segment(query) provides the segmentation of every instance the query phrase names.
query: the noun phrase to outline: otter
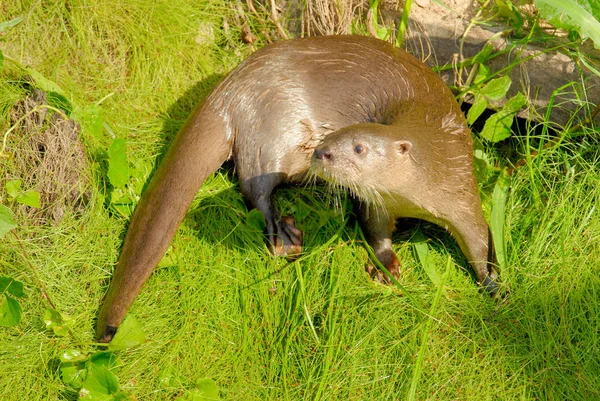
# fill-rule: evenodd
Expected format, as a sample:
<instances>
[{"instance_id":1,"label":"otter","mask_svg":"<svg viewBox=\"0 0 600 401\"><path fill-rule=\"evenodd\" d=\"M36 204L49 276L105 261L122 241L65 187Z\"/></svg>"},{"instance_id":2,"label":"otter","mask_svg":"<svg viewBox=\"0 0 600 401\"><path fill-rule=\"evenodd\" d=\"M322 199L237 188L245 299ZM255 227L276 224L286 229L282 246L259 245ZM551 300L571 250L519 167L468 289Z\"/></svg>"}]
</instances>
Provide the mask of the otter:
<instances>
[{"instance_id":1,"label":"otter","mask_svg":"<svg viewBox=\"0 0 600 401\"><path fill-rule=\"evenodd\" d=\"M100 342L109 342L141 288L164 254L203 181L229 159L234 160L242 193L251 205L262 212L266 221L266 233L271 251L277 255L294 255L301 252L302 234L290 216L280 216L272 201L272 192L280 183L303 181L311 171L327 180L346 186L365 202L359 209L368 239L380 261L392 275L398 276L399 262L391 248L391 234L395 217L412 216L429 220L448 228L473 266L479 283L494 293L496 274L488 257L492 247L473 172L472 141L464 116L450 91L439 77L421 62L406 52L378 39L358 36L326 36L282 41L265 47L247 58L222 81L191 115L174 140L143 194L131 220L113 278L98 317L97 334Z\"/></svg>"},{"instance_id":2,"label":"otter","mask_svg":"<svg viewBox=\"0 0 600 401\"><path fill-rule=\"evenodd\" d=\"M360 221L368 242L373 248L374 254L392 276L398 278L400 265L391 245L391 236L397 218L416 218L432 222L447 229L456 239L461 249L474 268L478 280L492 295L497 292L496 273L489 265L495 258L487 223L482 213L478 189L473 172L472 148L469 133L460 117L453 112L434 118L427 117L427 110L420 106L411 108L407 115L398 114L398 120L389 125L377 123L363 123L345 127L326 137L314 150L310 172L334 185L347 188L357 199ZM372 269L371 274L383 281L390 281L387 277Z\"/></svg>"}]
</instances>

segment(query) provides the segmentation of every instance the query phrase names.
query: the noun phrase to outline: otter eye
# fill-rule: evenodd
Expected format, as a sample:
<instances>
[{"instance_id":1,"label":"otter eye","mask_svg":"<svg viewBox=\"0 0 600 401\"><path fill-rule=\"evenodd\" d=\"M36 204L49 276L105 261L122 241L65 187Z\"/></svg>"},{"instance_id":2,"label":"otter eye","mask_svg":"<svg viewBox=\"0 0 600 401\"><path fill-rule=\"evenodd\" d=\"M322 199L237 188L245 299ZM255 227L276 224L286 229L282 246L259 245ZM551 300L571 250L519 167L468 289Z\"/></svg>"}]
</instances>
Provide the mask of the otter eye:
<instances>
[{"instance_id":1,"label":"otter eye","mask_svg":"<svg viewBox=\"0 0 600 401\"><path fill-rule=\"evenodd\" d=\"M360 144L359 144L355 146L354 151L356 154L360 154L364 152L364 147Z\"/></svg>"}]
</instances>

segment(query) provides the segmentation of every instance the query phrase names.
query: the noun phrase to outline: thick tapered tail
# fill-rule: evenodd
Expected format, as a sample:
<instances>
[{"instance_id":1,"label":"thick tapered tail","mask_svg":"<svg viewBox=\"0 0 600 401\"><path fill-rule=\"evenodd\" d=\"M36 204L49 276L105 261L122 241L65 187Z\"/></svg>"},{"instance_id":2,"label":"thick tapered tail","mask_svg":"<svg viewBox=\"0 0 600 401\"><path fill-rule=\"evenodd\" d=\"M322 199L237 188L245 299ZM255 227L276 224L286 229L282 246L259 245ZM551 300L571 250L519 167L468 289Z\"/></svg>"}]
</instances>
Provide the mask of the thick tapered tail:
<instances>
[{"instance_id":1,"label":"thick tapered tail","mask_svg":"<svg viewBox=\"0 0 600 401\"><path fill-rule=\"evenodd\" d=\"M449 230L456 239L461 249L473 267L477 280L488 293L493 296L498 292L499 288L496 266L496 259L492 236L479 205L469 210L464 210L462 214L457 214L453 220L448 222Z\"/></svg>"},{"instance_id":2,"label":"thick tapered tail","mask_svg":"<svg viewBox=\"0 0 600 401\"><path fill-rule=\"evenodd\" d=\"M208 175L214 172L230 156L231 146L224 122L207 110L201 108L191 117L175 139L160 166L155 173L135 210L111 284L98 318L97 335L100 342L110 342L130 306L151 273L165 253L199 188Z\"/></svg>"}]
</instances>

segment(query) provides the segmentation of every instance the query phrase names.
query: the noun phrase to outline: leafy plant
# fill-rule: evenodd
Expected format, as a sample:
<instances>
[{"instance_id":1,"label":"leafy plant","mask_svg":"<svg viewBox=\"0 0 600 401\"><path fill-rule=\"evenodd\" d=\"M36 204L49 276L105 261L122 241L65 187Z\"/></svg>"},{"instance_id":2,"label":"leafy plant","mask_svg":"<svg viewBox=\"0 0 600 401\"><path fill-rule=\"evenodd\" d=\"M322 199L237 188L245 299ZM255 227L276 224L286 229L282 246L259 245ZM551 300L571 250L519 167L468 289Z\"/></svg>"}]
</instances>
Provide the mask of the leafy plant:
<instances>
[{"instance_id":1,"label":"leafy plant","mask_svg":"<svg viewBox=\"0 0 600 401\"><path fill-rule=\"evenodd\" d=\"M79 391L79 398L84 400L97 401L112 401L125 400L129 399L119 388L118 378L111 370L118 366L118 359L113 353L102 351L90 354L84 353L77 349L68 349L60 355L61 367L61 377L64 382Z\"/></svg>"},{"instance_id":2,"label":"leafy plant","mask_svg":"<svg viewBox=\"0 0 600 401\"><path fill-rule=\"evenodd\" d=\"M109 160L107 177L112 186L116 188L123 188L127 183L129 179L129 169L126 151L126 143L124 139L120 138L113 139L113 141L108 151L108 156Z\"/></svg>"},{"instance_id":3,"label":"leafy plant","mask_svg":"<svg viewBox=\"0 0 600 401\"><path fill-rule=\"evenodd\" d=\"M145 334L137 320L132 315L128 315L120 326L119 329L111 341L108 345L108 349L112 351L123 350L137 346L145 342L146 340Z\"/></svg>"},{"instance_id":4,"label":"leafy plant","mask_svg":"<svg viewBox=\"0 0 600 401\"><path fill-rule=\"evenodd\" d=\"M506 95L512 83L510 77L506 76L489 81L486 85L473 88L474 95L474 99L472 107L469 110L467 114L467 120L469 124L473 124L482 113L488 108L490 101L500 100ZM484 76L484 74L479 74L474 83L479 85L478 78Z\"/></svg>"},{"instance_id":5,"label":"leafy plant","mask_svg":"<svg viewBox=\"0 0 600 401\"><path fill-rule=\"evenodd\" d=\"M14 199L19 203L32 207L37 208L41 207L40 202L40 193L34 190L29 190L25 191L21 190L22 180L12 180L8 181L5 187L10 197Z\"/></svg>"},{"instance_id":6,"label":"leafy plant","mask_svg":"<svg viewBox=\"0 0 600 401\"><path fill-rule=\"evenodd\" d=\"M484 84L490 71L484 65L480 65L478 73L474 81L474 86L465 91L474 95L474 100L472 105L467 114L467 120L469 124L473 124L490 105L490 101L498 101L505 97L512 83L510 77L506 76L490 80ZM527 99L522 93L518 92L515 96L505 102L505 104L494 114L488 118L483 128L479 134L482 138L492 143L498 142L511 137L511 128L515 115L527 104Z\"/></svg>"},{"instance_id":7,"label":"leafy plant","mask_svg":"<svg viewBox=\"0 0 600 401\"><path fill-rule=\"evenodd\" d=\"M125 350L142 344L146 339L145 334L137 321L132 315L128 315L120 327L114 338L108 345L108 351L98 351L91 353L87 353L75 348L68 349L61 354L60 359L61 363L60 368L62 381L78 391L80 399L94 401L116 401L130 399L121 391L116 375L112 372L119 364L119 360L114 351ZM47 310L45 316L45 320L48 328L52 328L57 335L63 335L69 332L62 316L57 311Z\"/></svg>"},{"instance_id":8,"label":"leafy plant","mask_svg":"<svg viewBox=\"0 0 600 401\"><path fill-rule=\"evenodd\" d=\"M368 27L369 32L374 36L382 40L386 40L390 37L392 33L392 29L388 27L379 25L379 5L381 0L370 0L369 9L369 16L370 21L366 22L369 24Z\"/></svg>"},{"instance_id":9,"label":"leafy plant","mask_svg":"<svg viewBox=\"0 0 600 401\"><path fill-rule=\"evenodd\" d=\"M56 336L66 336L69 334L70 326L73 321L71 318L63 316L61 313L56 310L51 308L47 308L44 314L43 319L47 329L52 330Z\"/></svg>"},{"instance_id":10,"label":"leafy plant","mask_svg":"<svg viewBox=\"0 0 600 401\"><path fill-rule=\"evenodd\" d=\"M73 111L71 117L80 123L83 131L90 134L97 139L102 139L104 123L101 107L97 104L93 104L86 107L80 107L76 106Z\"/></svg>"},{"instance_id":11,"label":"leafy plant","mask_svg":"<svg viewBox=\"0 0 600 401\"><path fill-rule=\"evenodd\" d=\"M487 120L480 134L480 136L490 142L495 143L508 138L512 135L511 127L515 117L520 110L526 105L527 101L526 97L521 93L519 92L505 103L500 110L499 110Z\"/></svg>"},{"instance_id":12,"label":"leafy plant","mask_svg":"<svg viewBox=\"0 0 600 401\"><path fill-rule=\"evenodd\" d=\"M197 381L195 387L191 389L186 391L182 396L177 398L177 400L184 401L218 401L221 399L219 394L219 390L217 386L213 380L208 378L204 378Z\"/></svg>"},{"instance_id":13,"label":"leafy plant","mask_svg":"<svg viewBox=\"0 0 600 401\"><path fill-rule=\"evenodd\" d=\"M539 11L541 16L557 27L569 30L575 30L583 39L589 38L593 41L596 48L600 50L600 6L596 0L535 0L535 6Z\"/></svg>"},{"instance_id":14,"label":"leafy plant","mask_svg":"<svg viewBox=\"0 0 600 401\"><path fill-rule=\"evenodd\" d=\"M16 227L16 223L15 223L12 211L6 206L0 204L0 238L2 238L11 230Z\"/></svg>"},{"instance_id":15,"label":"leafy plant","mask_svg":"<svg viewBox=\"0 0 600 401\"><path fill-rule=\"evenodd\" d=\"M0 305L0 326L9 326L7 327L15 326L20 323L22 309L16 298L24 298L23 283L10 277L0 276L0 293L4 296L2 302Z\"/></svg>"},{"instance_id":16,"label":"leafy plant","mask_svg":"<svg viewBox=\"0 0 600 401\"><path fill-rule=\"evenodd\" d=\"M129 167L126 150L126 141L120 137L113 140L108 151L108 169L107 176L112 188L109 199L110 201L110 208L115 211L124 216L130 215L133 210L133 201L132 197L128 192L126 187L130 178Z\"/></svg>"}]
</instances>

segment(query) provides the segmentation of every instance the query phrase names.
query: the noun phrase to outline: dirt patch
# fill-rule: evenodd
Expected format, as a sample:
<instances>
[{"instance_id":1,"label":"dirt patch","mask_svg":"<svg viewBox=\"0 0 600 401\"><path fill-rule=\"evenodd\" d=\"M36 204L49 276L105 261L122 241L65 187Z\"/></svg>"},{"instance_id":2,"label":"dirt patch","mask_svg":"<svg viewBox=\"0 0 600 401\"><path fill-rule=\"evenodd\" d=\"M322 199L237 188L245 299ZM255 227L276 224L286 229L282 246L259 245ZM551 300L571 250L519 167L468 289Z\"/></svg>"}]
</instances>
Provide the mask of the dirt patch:
<instances>
[{"instance_id":1,"label":"dirt patch","mask_svg":"<svg viewBox=\"0 0 600 401\"><path fill-rule=\"evenodd\" d=\"M76 122L59 113L51 111L44 107L47 103L46 93L35 89L31 94L14 106L11 111L11 125L18 124L15 130L10 134L7 149L11 159L4 162L3 174L5 180L21 179L23 190L34 189L40 193L41 209L20 205L15 212L34 225L58 224L67 213L82 214L91 196L88 164L84 149L79 139L80 127Z\"/></svg>"}]
</instances>

